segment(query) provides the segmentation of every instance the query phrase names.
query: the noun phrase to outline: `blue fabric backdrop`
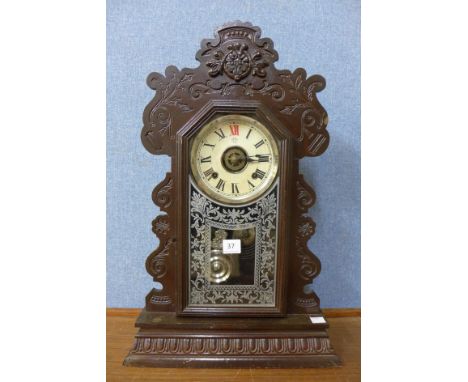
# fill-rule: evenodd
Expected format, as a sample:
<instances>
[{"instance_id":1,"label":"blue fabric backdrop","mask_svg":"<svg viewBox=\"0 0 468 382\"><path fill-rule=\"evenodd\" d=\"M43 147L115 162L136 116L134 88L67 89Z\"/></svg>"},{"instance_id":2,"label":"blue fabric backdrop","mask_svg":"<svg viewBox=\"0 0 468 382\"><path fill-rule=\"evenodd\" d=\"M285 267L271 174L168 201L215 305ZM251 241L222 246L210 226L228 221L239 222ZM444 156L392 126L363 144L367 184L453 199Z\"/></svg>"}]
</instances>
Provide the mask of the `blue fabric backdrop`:
<instances>
[{"instance_id":1,"label":"blue fabric backdrop","mask_svg":"<svg viewBox=\"0 0 468 382\"><path fill-rule=\"evenodd\" d=\"M322 307L360 307L360 2L356 0L280 1L239 0L215 1L173 1L107 0L107 306L112 307L143 307L145 296L153 286L152 278L145 272L145 260L148 254L157 247L158 242L151 230L151 222L159 211L151 200L151 193L155 185L162 180L169 169L169 157L149 155L140 143L141 118L143 109L155 94L145 84L146 76L153 71L164 72L165 67L172 64L180 67L196 67L195 54L202 38L211 38L216 27L233 20L249 21L262 28L263 36L272 39L280 56L275 67L293 70L298 67L304 67L308 74L322 74L327 80L327 88L317 95L328 112L331 143L325 154L317 158L305 158L301 164L301 171L317 192L317 204L309 211L317 224L316 233L309 242L309 247L322 260L322 272L314 282L314 288L321 299Z\"/></svg>"}]
</instances>

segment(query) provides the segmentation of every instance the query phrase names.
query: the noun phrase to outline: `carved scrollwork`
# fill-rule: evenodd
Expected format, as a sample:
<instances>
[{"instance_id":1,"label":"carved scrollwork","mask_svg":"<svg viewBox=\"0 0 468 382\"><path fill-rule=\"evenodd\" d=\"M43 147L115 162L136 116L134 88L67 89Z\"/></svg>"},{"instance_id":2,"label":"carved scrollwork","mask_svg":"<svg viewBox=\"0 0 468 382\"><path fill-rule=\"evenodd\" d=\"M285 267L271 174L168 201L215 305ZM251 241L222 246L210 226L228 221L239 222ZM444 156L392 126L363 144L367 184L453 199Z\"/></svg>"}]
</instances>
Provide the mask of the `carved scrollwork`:
<instances>
[{"instance_id":1,"label":"carved scrollwork","mask_svg":"<svg viewBox=\"0 0 468 382\"><path fill-rule=\"evenodd\" d=\"M319 92L325 88L325 79L319 75L314 75L306 79L306 73L304 69L296 69L296 71L292 73L288 71L281 71L280 76L287 87L288 85L289 92L294 94L291 104L285 106L280 112L287 115L291 115L296 109L305 108L309 108L311 103L316 99L316 93Z\"/></svg>"},{"instance_id":2,"label":"carved scrollwork","mask_svg":"<svg viewBox=\"0 0 468 382\"><path fill-rule=\"evenodd\" d=\"M325 80L321 75L313 75L306 79L306 73L304 69L298 68L292 73L288 71L281 71L279 75L281 78L288 92L292 97L279 112L286 115L291 115L298 110L303 110L301 114L301 128L299 137L297 137L299 157L308 156L317 156L323 153L329 145L329 135L326 129L328 121L327 113L317 99L316 94L324 89L326 85Z\"/></svg>"},{"instance_id":3,"label":"carved scrollwork","mask_svg":"<svg viewBox=\"0 0 468 382\"><path fill-rule=\"evenodd\" d=\"M295 264L295 268L300 279L304 281L308 284L312 283L313 279L320 273L321 267L320 261L308 248L307 243L310 238L315 232L315 223L312 218L304 213L315 203L315 193L311 186L307 183L302 174L298 174L296 180L296 196L297 216L295 220L296 228L295 249L296 253ZM296 307L310 311L319 308L318 298L312 291L312 297L309 292L305 292L303 286L296 282L296 294L294 297Z\"/></svg>"},{"instance_id":4,"label":"carved scrollwork","mask_svg":"<svg viewBox=\"0 0 468 382\"><path fill-rule=\"evenodd\" d=\"M232 94L236 89L240 90L242 95L251 96L259 89L255 89L251 83L243 83L243 84L227 82L221 82L221 83L210 80L206 80L208 81L195 83L190 86L189 91L190 96L194 99L198 99L207 94L217 94L223 96L227 96Z\"/></svg>"},{"instance_id":5,"label":"carved scrollwork","mask_svg":"<svg viewBox=\"0 0 468 382\"><path fill-rule=\"evenodd\" d=\"M163 214L156 217L152 223L152 230L157 235L160 240L158 248L150 254L146 263L148 272L156 279L161 279L167 274L168 268L167 259L170 254L176 239L172 237L168 238L172 233L168 215Z\"/></svg>"},{"instance_id":6,"label":"carved scrollwork","mask_svg":"<svg viewBox=\"0 0 468 382\"><path fill-rule=\"evenodd\" d=\"M308 184L304 179L302 174L299 174L296 182L297 202L297 207L301 212L305 212L314 205L316 198L315 192Z\"/></svg>"},{"instance_id":7,"label":"carved scrollwork","mask_svg":"<svg viewBox=\"0 0 468 382\"><path fill-rule=\"evenodd\" d=\"M305 109L301 116L301 135L298 140L299 142L304 143L300 146L303 155L317 156L324 152L328 146L329 140L329 135L325 128L327 124L328 117L325 111L310 109Z\"/></svg>"},{"instance_id":8,"label":"carved scrollwork","mask_svg":"<svg viewBox=\"0 0 468 382\"><path fill-rule=\"evenodd\" d=\"M174 182L171 173L166 173L164 180L153 190L152 197L153 202L163 211L168 212L168 211L172 204L173 186Z\"/></svg>"},{"instance_id":9,"label":"carved scrollwork","mask_svg":"<svg viewBox=\"0 0 468 382\"><path fill-rule=\"evenodd\" d=\"M206 81L192 84L189 88L189 94L194 99L198 99L207 94L218 94L222 96L227 96L232 94L235 90L239 90L241 95L253 97L253 96L258 94L263 95L270 95L272 99L277 102L281 102L284 98L286 93L284 88L279 84L270 84L265 81L262 82L260 87L255 87L254 83L239 83L223 82L221 83L208 80Z\"/></svg>"},{"instance_id":10,"label":"carved scrollwork","mask_svg":"<svg viewBox=\"0 0 468 382\"><path fill-rule=\"evenodd\" d=\"M304 280L308 282L312 282L312 281L320 272L321 268L321 264L319 259L306 247L299 247L297 255L300 260L300 267L299 276Z\"/></svg>"},{"instance_id":11,"label":"carved scrollwork","mask_svg":"<svg viewBox=\"0 0 468 382\"><path fill-rule=\"evenodd\" d=\"M201 48L197 53L196 58L201 64L198 68L180 70L173 66L167 67L165 74L151 73L147 80L147 85L157 93L144 112L144 125L141 137L146 149L154 154L174 155L175 145L175 134L195 113L206 101L221 98L247 97L263 101L274 110L290 131L296 141L296 157L317 156L325 151L329 143L329 136L326 128L328 121L327 113L318 100L316 94L325 88L325 79L319 75L313 75L307 78L306 71L300 67L293 72L286 70L277 70L273 64L279 58L270 39L261 37L261 29L250 24L237 21L223 26L216 31L214 39L202 40Z\"/></svg>"},{"instance_id":12,"label":"carved scrollwork","mask_svg":"<svg viewBox=\"0 0 468 382\"><path fill-rule=\"evenodd\" d=\"M315 233L315 222L308 215L301 215L299 219L296 237L296 245L297 255L300 261L299 275L304 281L311 282L320 273L321 265L319 259L307 248L307 242L311 236Z\"/></svg>"},{"instance_id":13,"label":"carved scrollwork","mask_svg":"<svg viewBox=\"0 0 468 382\"><path fill-rule=\"evenodd\" d=\"M157 235L160 240L158 248L149 255L146 263L148 272L156 279L160 279L166 276L168 269L167 259L170 254L176 239L172 237L173 234L170 222L170 216L166 214L156 216L152 223L152 231ZM172 195L173 179L171 173L166 173L165 179L154 189L152 197L155 204L159 206L162 211L171 212L170 208L172 204Z\"/></svg>"},{"instance_id":14,"label":"carved scrollwork","mask_svg":"<svg viewBox=\"0 0 468 382\"><path fill-rule=\"evenodd\" d=\"M156 94L154 98L147 107L145 111L145 125L142 132L142 141L145 147L151 152L155 154L167 154L171 152L170 144L170 140L175 133L171 131L173 119L171 113L174 108L179 112L186 113L193 110L189 104L183 101L186 88L192 79L193 73L182 72L173 66L168 66L165 72L165 76L159 73L151 73L147 79L147 84L151 89L156 90Z\"/></svg>"},{"instance_id":15,"label":"carved scrollwork","mask_svg":"<svg viewBox=\"0 0 468 382\"><path fill-rule=\"evenodd\" d=\"M262 89L261 88L258 92L263 95L271 95L272 99L275 101L280 102L284 99L285 95L285 90L281 85L277 84L273 84L269 85L266 82L265 85Z\"/></svg>"},{"instance_id":16,"label":"carved scrollwork","mask_svg":"<svg viewBox=\"0 0 468 382\"><path fill-rule=\"evenodd\" d=\"M160 242L160 246L148 257L147 262L147 269L150 274L156 279L160 279L164 277L168 270L167 262L167 258L169 255L175 242L175 238L171 238Z\"/></svg>"},{"instance_id":17,"label":"carved scrollwork","mask_svg":"<svg viewBox=\"0 0 468 382\"><path fill-rule=\"evenodd\" d=\"M160 240L158 248L149 255L146 261L146 269L156 282L156 280L160 281L164 287L172 284L174 275L174 262L170 257L174 252L175 246L174 229L171 225L173 210L173 201L174 189L173 191L174 180L171 173L167 173L164 179L153 191L152 198L155 203L161 210L168 213L159 215L152 221L152 230ZM153 289L148 295L146 299L147 303L147 308L161 311L170 310L173 305L172 290L164 291Z\"/></svg>"},{"instance_id":18,"label":"carved scrollwork","mask_svg":"<svg viewBox=\"0 0 468 382\"><path fill-rule=\"evenodd\" d=\"M296 239L297 255L300 261L299 275L304 281L311 282L320 272L320 261L307 247L307 242L311 236L315 233L315 223L312 218L306 215L300 215L297 230Z\"/></svg>"}]
</instances>

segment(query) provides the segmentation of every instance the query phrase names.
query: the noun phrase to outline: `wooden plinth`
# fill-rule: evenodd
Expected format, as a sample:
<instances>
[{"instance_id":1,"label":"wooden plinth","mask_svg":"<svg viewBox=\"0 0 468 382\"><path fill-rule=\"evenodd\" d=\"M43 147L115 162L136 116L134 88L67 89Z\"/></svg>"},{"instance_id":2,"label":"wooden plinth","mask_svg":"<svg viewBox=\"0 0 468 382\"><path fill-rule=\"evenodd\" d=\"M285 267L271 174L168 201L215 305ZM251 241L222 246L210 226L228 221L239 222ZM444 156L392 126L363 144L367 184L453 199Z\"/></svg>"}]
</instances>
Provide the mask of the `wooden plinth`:
<instances>
[{"instance_id":1,"label":"wooden plinth","mask_svg":"<svg viewBox=\"0 0 468 382\"><path fill-rule=\"evenodd\" d=\"M186 318L178 317L173 314L154 313L143 310L135 324L140 329L135 338L134 345L123 363L127 366L152 367L187 367L236 368L240 367L259 368L297 368L338 366L340 362L332 347L327 333L328 323L312 324L308 315L290 315L283 318Z\"/></svg>"}]
</instances>

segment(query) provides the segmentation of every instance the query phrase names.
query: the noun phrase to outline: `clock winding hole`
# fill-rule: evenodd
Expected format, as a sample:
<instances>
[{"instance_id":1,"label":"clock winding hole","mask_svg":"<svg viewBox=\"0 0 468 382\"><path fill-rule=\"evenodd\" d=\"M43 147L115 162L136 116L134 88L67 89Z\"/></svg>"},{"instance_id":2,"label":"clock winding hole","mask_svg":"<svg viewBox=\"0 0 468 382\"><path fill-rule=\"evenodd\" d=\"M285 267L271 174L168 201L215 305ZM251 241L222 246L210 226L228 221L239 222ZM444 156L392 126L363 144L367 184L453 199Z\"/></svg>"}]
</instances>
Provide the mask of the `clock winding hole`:
<instances>
[{"instance_id":1,"label":"clock winding hole","mask_svg":"<svg viewBox=\"0 0 468 382\"><path fill-rule=\"evenodd\" d=\"M238 146L233 146L235 147L230 147L226 149L222 155L221 160L223 167L228 171L233 173L237 173L242 171L246 166L248 162L248 156L244 149Z\"/></svg>"}]
</instances>

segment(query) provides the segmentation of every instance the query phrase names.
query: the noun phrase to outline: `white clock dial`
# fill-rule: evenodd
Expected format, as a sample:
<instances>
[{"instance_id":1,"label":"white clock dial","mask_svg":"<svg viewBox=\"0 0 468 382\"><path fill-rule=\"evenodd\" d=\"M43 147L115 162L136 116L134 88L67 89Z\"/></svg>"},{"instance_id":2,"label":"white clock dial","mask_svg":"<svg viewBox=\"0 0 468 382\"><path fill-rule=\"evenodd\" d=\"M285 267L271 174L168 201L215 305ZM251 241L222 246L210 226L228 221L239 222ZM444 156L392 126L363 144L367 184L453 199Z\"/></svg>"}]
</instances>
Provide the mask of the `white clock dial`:
<instances>
[{"instance_id":1,"label":"white clock dial","mask_svg":"<svg viewBox=\"0 0 468 382\"><path fill-rule=\"evenodd\" d=\"M261 195L272 183L276 176L278 168L278 147L276 141L265 126L253 118L242 115L226 115L215 119L202 128L192 142L191 151L191 165L193 177L200 188L213 198L223 202L241 204L252 200Z\"/></svg>"}]
</instances>

